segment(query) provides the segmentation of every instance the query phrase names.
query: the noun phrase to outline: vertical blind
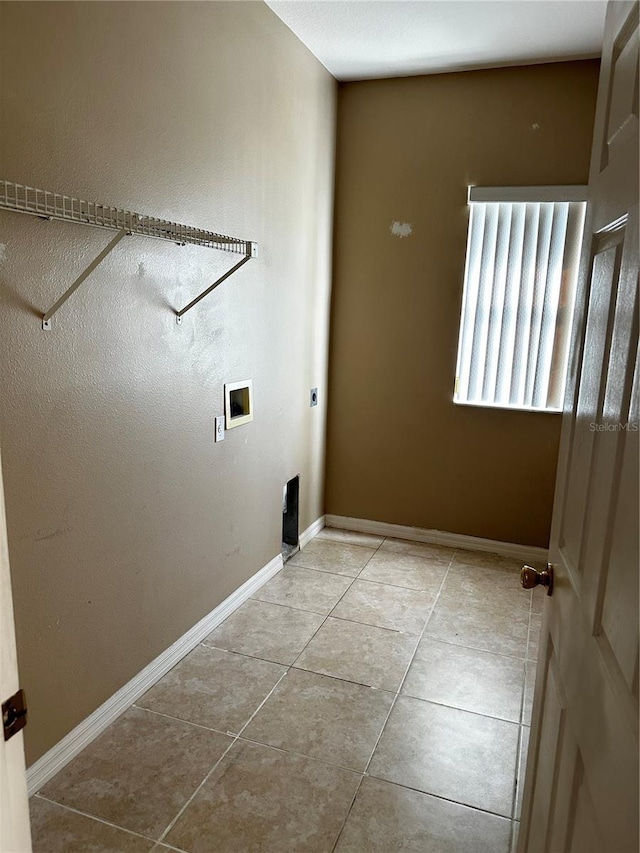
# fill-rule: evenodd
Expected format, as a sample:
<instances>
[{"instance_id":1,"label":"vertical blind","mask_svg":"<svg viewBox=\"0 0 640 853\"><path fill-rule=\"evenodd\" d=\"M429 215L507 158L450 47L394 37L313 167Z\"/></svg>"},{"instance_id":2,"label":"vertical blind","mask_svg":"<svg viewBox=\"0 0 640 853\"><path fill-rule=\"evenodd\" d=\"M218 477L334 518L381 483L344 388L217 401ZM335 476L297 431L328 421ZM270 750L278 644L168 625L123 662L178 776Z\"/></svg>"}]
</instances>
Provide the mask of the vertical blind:
<instances>
[{"instance_id":1,"label":"vertical blind","mask_svg":"<svg viewBox=\"0 0 640 853\"><path fill-rule=\"evenodd\" d=\"M454 399L458 403L499 407L560 411L562 407L580 251L586 205L583 186L511 189L473 188L470 194L470 215ZM563 200L545 200L555 195Z\"/></svg>"}]
</instances>

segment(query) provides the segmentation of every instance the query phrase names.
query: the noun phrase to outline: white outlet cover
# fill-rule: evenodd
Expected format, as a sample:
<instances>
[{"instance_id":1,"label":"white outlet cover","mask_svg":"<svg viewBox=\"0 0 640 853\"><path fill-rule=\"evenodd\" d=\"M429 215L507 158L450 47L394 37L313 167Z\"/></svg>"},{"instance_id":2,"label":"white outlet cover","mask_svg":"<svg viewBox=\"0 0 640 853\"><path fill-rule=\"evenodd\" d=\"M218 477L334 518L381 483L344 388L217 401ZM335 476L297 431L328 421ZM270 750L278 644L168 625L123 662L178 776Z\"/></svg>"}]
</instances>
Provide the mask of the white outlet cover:
<instances>
[{"instance_id":1,"label":"white outlet cover","mask_svg":"<svg viewBox=\"0 0 640 853\"><path fill-rule=\"evenodd\" d=\"M215 442L223 441L225 437L225 416L217 416L215 419Z\"/></svg>"}]
</instances>

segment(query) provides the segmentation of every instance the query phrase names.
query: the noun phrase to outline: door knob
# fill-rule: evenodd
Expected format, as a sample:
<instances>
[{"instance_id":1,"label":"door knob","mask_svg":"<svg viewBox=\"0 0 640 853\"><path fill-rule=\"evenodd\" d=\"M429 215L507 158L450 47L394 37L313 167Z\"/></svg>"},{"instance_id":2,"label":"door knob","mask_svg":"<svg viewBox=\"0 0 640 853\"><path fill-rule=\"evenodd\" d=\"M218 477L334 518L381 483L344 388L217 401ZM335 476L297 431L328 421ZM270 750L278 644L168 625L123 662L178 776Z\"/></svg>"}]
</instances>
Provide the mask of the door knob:
<instances>
[{"instance_id":1,"label":"door knob","mask_svg":"<svg viewBox=\"0 0 640 853\"><path fill-rule=\"evenodd\" d=\"M524 589L531 589L538 585L541 585L547 588L547 595L551 595L553 591L553 567L551 563L547 563L546 570L540 572L528 565L524 565L521 571L521 584Z\"/></svg>"}]
</instances>

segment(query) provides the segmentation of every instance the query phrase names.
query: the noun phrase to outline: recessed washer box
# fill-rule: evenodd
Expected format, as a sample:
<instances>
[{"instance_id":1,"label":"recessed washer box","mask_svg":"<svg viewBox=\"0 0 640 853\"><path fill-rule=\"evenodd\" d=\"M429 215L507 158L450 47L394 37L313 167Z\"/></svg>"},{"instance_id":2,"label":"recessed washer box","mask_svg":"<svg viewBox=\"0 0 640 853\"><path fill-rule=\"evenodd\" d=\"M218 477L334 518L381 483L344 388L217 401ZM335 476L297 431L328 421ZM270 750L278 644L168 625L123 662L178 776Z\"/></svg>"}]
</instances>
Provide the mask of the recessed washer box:
<instances>
[{"instance_id":1,"label":"recessed washer box","mask_svg":"<svg viewBox=\"0 0 640 853\"><path fill-rule=\"evenodd\" d=\"M252 380L245 380L237 382L226 383L224 387L225 391L225 405L226 427L227 430L241 425L253 420Z\"/></svg>"}]
</instances>

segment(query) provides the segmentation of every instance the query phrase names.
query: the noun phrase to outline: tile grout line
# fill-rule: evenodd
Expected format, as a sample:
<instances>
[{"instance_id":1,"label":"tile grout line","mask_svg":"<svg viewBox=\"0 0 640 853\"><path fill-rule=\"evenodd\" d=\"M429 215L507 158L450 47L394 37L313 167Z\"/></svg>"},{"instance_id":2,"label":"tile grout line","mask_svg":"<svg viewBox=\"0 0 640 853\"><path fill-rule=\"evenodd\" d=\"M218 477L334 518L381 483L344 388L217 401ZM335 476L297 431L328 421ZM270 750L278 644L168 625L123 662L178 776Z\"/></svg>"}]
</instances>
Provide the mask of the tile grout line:
<instances>
[{"instance_id":1,"label":"tile grout line","mask_svg":"<svg viewBox=\"0 0 640 853\"><path fill-rule=\"evenodd\" d=\"M443 644L456 649L464 649L514 661L518 661L523 664L535 662L527 658L500 652L493 651L488 649L459 643L455 643L449 640L438 637L432 637L433 642ZM333 615L333 610L328 614L322 614L317 611L305 610L287 605L275 605L282 607L293 609L298 612L311 614L323 617L323 625L327 618L331 618L382 629L414 636L420 636L420 632L409 632L383 626L375 625L369 622L362 622L358 620ZM285 666L295 666L295 661L290 664L280 661L273 660L270 658L262 657L244 652L240 652L221 646L210 645L203 640L199 645L205 646L206 648L229 652L253 659ZM415 590L405 587L399 587L395 585L383 584L377 582L361 581L368 583L374 583L381 586L391 586L395 589L405 589L412 592L419 592L423 590ZM271 602L267 602L255 600L262 604L271 604ZM350 586L341 597L342 598L349 591ZM435 608L435 603L429 606ZM359 579L354 577L354 581ZM338 678L340 676L330 676ZM295 660L299 657L298 653ZM311 642L312 637L308 642Z\"/></svg>"},{"instance_id":2,"label":"tile grout line","mask_svg":"<svg viewBox=\"0 0 640 853\"><path fill-rule=\"evenodd\" d=\"M330 574L337 577L341 577L350 582L338 600L331 607L329 613L323 613L316 611L314 611L300 607L296 607L289 604L278 603L256 598L252 598L252 600L261 601L268 604L274 604L278 606L290 607L301 612L311 612L324 617L323 623L319 627L317 630L319 630L341 600L358 578L361 573L365 569L369 562L378 551L382 543L374 549L366 549L369 550L373 550L373 552L364 564L364 565L357 570L359 572L355 576L343 574L326 570L309 567L295 565L291 564L293 568L301 569L305 571L318 572L325 574ZM260 591L261 587L256 591L256 595ZM279 572L273 577L277 577L280 572ZM308 544L315 540L310 540ZM313 636L315 636L316 631Z\"/></svg>"},{"instance_id":3,"label":"tile grout line","mask_svg":"<svg viewBox=\"0 0 640 853\"><path fill-rule=\"evenodd\" d=\"M135 704L132 707L138 708L136 709L149 713L171 720L195 727L218 734L229 737L237 737L236 733L228 731L224 731L187 720L176 716Z\"/></svg>"},{"instance_id":4,"label":"tile grout line","mask_svg":"<svg viewBox=\"0 0 640 853\"><path fill-rule=\"evenodd\" d=\"M150 842L155 846L159 841L151 836L145 835L88 812L69 805L64 803L59 802L41 794L39 791L33 795L33 799L39 799L73 813L99 823ZM187 851L183 851L179 848L173 848L176 850L181 850L181 853L188 853Z\"/></svg>"},{"instance_id":5,"label":"tile grout line","mask_svg":"<svg viewBox=\"0 0 640 853\"><path fill-rule=\"evenodd\" d=\"M369 775L368 770L380 740L381 739L396 702L401 693L402 688L406 680L410 668L416 656L420 643L423 638L434 611L440 598L444 585L459 549L453 549L444 575L428 614L422 629L419 635L412 635L414 636L418 636L418 640L406 668L402 679L397 690L393 695L393 699L377 739L372 749L368 760L364 770L360 775L360 780L357 786L348 809L332 850L335 851L343 832L358 794L364 778ZM305 672L314 672L310 670L304 670L301 668L295 666L295 665L313 639L326 623L335 609L350 589L355 581L359 579L363 571L364 571L371 560L377 554L388 537L384 537L374 550L374 551L364 565L359 571L357 575L352 577L343 575L337 575L344 577L350 577L350 583L340 597L333 606L329 613L325 617L321 624L299 653L292 664L288 668L278 683L293 669ZM472 647L460 646L458 644L448 643L450 645L461 648L469 648L474 651L484 651L491 654L495 654L499 656L516 660L521 660L525 665L526 661L526 650L525 653L525 658L517 658L510 655L506 655L495 652L489 652L488 650L476 649ZM516 755L516 779L517 777L519 754L519 740L521 729L521 722L518 722L514 725L518 725L518 745ZM433 796L462 806L468 808L477 808L463 803L459 803L454 800L448 800L435 794L425 794L428 796ZM504 815L499 815L496 813L481 809L477 809L475 810L491 814L513 823L513 819ZM393 586L394 588L407 589L412 589L408 587L403 587L396 584L392 584L376 581L367 581L367 578L362 580L372 583L379 583L380 585ZM527 630L527 648L528 646L531 612L531 601L530 599L529 610L529 622ZM297 568L301 568L310 571L322 571L322 569L302 566L297 566ZM417 791L424 794L425 792L395 783L391 782L390 784L395 784L399 787ZM328 677L334 677L346 682L360 685L360 684L360 682L353 682L346 679L341 679L336 676L325 676ZM343 768L339 765L330 765L349 770L352 772L358 772L348 768ZM356 620L345 620L344 621L349 621L356 622L356 624L369 624L367 623L357 623ZM489 715L479 715L482 716L486 716L491 719L500 719L492 717ZM522 698L521 703L521 710L519 720L521 720L522 710ZM423 557L421 554L411 555L412 556ZM339 574L334 572L326 572L330 574ZM403 556L402 552L398 552L399 556ZM395 631L398 633L408 633L406 632ZM242 738L242 740L250 740L247 738ZM524 682L523 684L523 696L524 694ZM361 685L367 687L371 685ZM237 736L241 738L241 733ZM514 807L512 804L512 814ZM287 750L282 750L283 752L287 752ZM503 721L506 722L514 722L512 721ZM389 553L397 553L392 551ZM337 619L341 617L333 617ZM385 691L389 693L393 691ZM431 703L435 705L439 703ZM446 708L450 706L442 706ZM472 714L476 712L468 712ZM389 630L396 630L394 629L386 629ZM321 760L319 759L311 759L314 760ZM526 675L526 668L525 670L525 677ZM321 675L323 673L317 673Z\"/></svg>"},{"instance_id":6,"label":"tile grout line","mask_svg":"<svg viewBox=\"0 0 640 853\"><path fill-rule=\"evenodd\" d=\"M258 706L237 734L227 732L226 736L231 737L232 740L218 760L214 764L188 799L159 837L158 841L163 843L163 840L172 829L191 803L198 793L208 780L239 739L241 733L263 706L275 690L286 675L289 670L287 668L280 676L267 695Z\"/></svg>"},{"instance_id":7,"label":"tile grout line","mask_svg":"<svg viewBox=\"0 0 640 853\"><path fill-rule=\"evenodd\" d=\"M497 657L506 658L512 661L519 661L524 665L526 662L526 658L508 654L501 652L497 652L484 648L457 643L437 637L430 637L434 642L447 645L457 649L466 649L470 651L479 652L485 654L493 655Z\"/></svg>"},{"instance_id":8,"label":"tile grout line","mask_svg":"<svg viewBox=\"0 0 640 853\"><path fill-rule=\"evenodd\" d=\"M533 591L530 591L530 598L526 650L525 648L524 679L521 697L520 721L518 733L515 774L512 799L512 829L510 843L512 847L513 837L513 823L517 818L517 806L519 791L519 787L522 783L522 775L520 766L523 737L524 715L527 687L527 665L529 646L531 634L531 625L533 609Z\"/></svg>"},{"instance_id":9,"label":"tile grout line","mask_svg":"<svg viewBox=\"0 0 640 853\"><path fill-rule=\"evenodd\" d=\"M455 559L456 555L460 549L453 549L444 575L442 580L422 629L419 635L413 635L418 637L418 641L410 658L401 681L397 690L393 695L393 699L386 717L372 750L364 770L361 774L360 780L355 791L333 848L331 849L335 851L358 794L364 778L369 775L368 770L374 755L376 749L383 734L397 700L401 693L402 688L406 680L410 668L417 654L420 643L423 638L434 611L437 605L443 590L445 582L448 576ZM337 606L351 588L354 582L359 579L362 573L373 558L380 550L384 542L390 537L385 537L379 544L356 576L351 577L351 581L348 586L326 616L321 624L308 641L293 662L288 668L286 673L281 677L283 678L289 673L291 669L297 669L304 672L314 672L310 670L304 670L295 665L313 639L326 623ZM514 660L519 660L526 665L526 650L524 658L517 658L513 656L466 646L461 646L458 644L448 643L449 645L460 648L468 648L474 651L484 651L490 654L496 654L496 655ZM515 773L517 778L519 755L519 749L521 730L522 702L524 701L522 697L521 702L521 708L518 722L506 720L504 721L518 725L518 744L516 754L516 764ZM391 586L395 588L406 589L412 589L410 588L378 581L367 581L367 579L362 580L372 583L377 583L383 586ZM482 809L476 809L512 822L512 818ZM529 608L529 613L527 631L527 649L528 647L529 633L530 627L531 611L532 605L530 599ZM334 677L346 682L360 685L361 682L354 682L347 679L342 679L336 676L326 676L329 677ZM322 571L322 569L302 566L297 567L312 571ZM446 800L448 801L469 808L477 808L463 803L458 803L454 800ZM413 789L408 786L398 785L398 783L389 783L395 784L399 787L417 791L424 794L424 792ZM434 796L444 800L447 799L434 794L427 794L427 796ZM356 620L348 620L344 619L341 621L351 621L357 624L370 624L368 623L357 623ZM515 805L515 793L512 802L512 815ZM427 555L417 554L408 556L426 557ZM500 719L486 715L480 715L478 716L485 716L491 719ZM397 633L408 633L399 631L395 629L387 629L392 631L396 630ZM524 695L525 684L523 680L523 697ZM399 556L403 556L402 552L398 552ZM340 765L330 765L332 766L341 767ZM338 574L330 572L326 572L330 574ZM351 768L341 768L349 770ZM389 552L395 554L395 551ZM371 686L369 685L361 685L362 686ZM526 676L526 668L525 670L525 678ZM352 770L350 772L358 772ZM467 712L470 713L477 713L475 712ZM287 752L287 750L282 751Z\"/></svg>"},{"instance_id":10,"label":"tile grout line","mask_svg":"<svg viewBox=\"0 0 640 853\"><path fill-rule=\"evenodd\" d=\"M291 608L304 612L313 612L320 616L324 617L322 622L314 632L291 664L280 664L287 667L276 683L237 734L223 733L234 739L223 754L207 774L198 787L159 838L160 843L165 838L187 808L191 803L199 791L213 773L219 764L226 756L238 740L245 742L253 743L268 748L272 748L287 754L291 754L300 755L311 760L316 760L328 765L360 775L360 779L353 796L352 800L333 848L335 850L352 809L364 778L368 773L368 769L371 763L373 756L384 731L402 688L405 682L410 668L416 656L419 645L424 635L440 597L450 570L455 558L456 554L459 549L454 549L448 562L446 570L428 614L422 629L419 635L411 635L419 637L417 643L406 667L404 674L396 692L382 689L384 688L372 688L383 690L393 694L393 699L380 732L372 749L368 760L363 771L355 771L351 768L347 768L340 765L336 765L318 758L314 758L301 753L272 746L268 744L263 744L259 741L254 741L247 737L242 737L243 733L252 721L292 669L295 669L302 672L315 672L311 670L305 670L296 666L296 663L321 629L325 626L332 613L345 596L373 558L378 552L388 537L385 537L377 546L369 557L363 566L359 569L358 574L354 576L344 575L334 572L329 572L325 571L326 574L333 574L339 577L347 578L351 581L327 614L321 614L316 611L303 610L303 608ZM324 570L312 567L297 566L292 563L292 567L312 571L321 572ZM327 677L334 677L339 680L365 687L371 687L371 685L365 685L335 676L324 676ZM394 584L387 584L376 581L369 581L372 583L378 583L396 588L405 589L411 589ZM487 813L510 820L503 815L487 811ZM288 607L290 606L268 601L264 603ZM458 803L454 800L449 801L470 808L476 808L462 803ZM517 774L519 750L519 746L516 758L516 776ZM398 633L408 633L399 631L395 629L386 629ZM412 789L408 786L398 785L401 787L418 791L418 789ZM531 602L529 608L529 620L530 622ZM428 794L428 796L439 796L434 794ZM421 557L424 555L408 555ZM503 655L501 656L513 658L511 656ZM479 715L488 717L494 719L488 715ZM356 621L354 620L341 620L344 621ZM529 635L527 632L527 644ZM369 624L367 623L355 623L358 624ZM238 652L233 652L236 654L242 654ZM319 675L324 675L321 673L315 673ZM480 811L486 811L481 809L476 809ZM255 659L262 660L260 657ZM421 794L426 792L419 791ZM222 651L231 651L222 649ZM440 797L439 799L447 799Z\"/></svg>"},{"instance_id":11,"label":"tile grout line","mask_svg":"<svg viewBox=\"0 0 640 853\"><path fill-rule=\"evenodd\" d=\"M196 726L205 730L231 738L235 741L239 740L288 754L297 755L323 764L341 769L353 773L357 775L361 775L363 771L355 769L346 765L337 764L326 759L278 746L251 738L246 735L229 731L223 732L217 729L212 729L185 721L183 719L149 709L143 708L139 709L160 716L178 722ZM269 694L251 716L247 722L241 729L242 732L248 726L255 715L269 698L278 685L279 681L272 689ZM332 677L304 670L297 669L297 671L328 678ZM379 690L356 682L347 682L362 688ZM391 691L378 690L381 692L392 693ZM280 680L284 678L284 673Z\"/></svg>"},{"instance_id":12,"label":"tile grout line","mask_svg":"<svg viewBox=\"0 0 640 853\"><path fill-rule=\"evenodd\" d=\"M189 798L159 837L157 842L162 842L167 836L187 809L191 804L196 796L214 772L221 762L228 754L231 749L240 738L242 734L247 727L266 702L271 696L278 686L291 670L294 664L292 663L286 669L253 713L235 736L224 752L209 771ZM297 660L325 623L329 617L327 613L321 624L311 637L295 660ZM351 587L356 578L351 578L351 581L334 606L335 607L342 599ZM360 571L364 570L365 567L369 561L378 550L382 541L373 552ZM304 568L304 566L299 566L295 568ZM248 740L248 738L241 738L244 740ZM233 735L227 735L229 738ZM268 604L274 602L266 602ZM319 613L319 616L324 615ZM239 655L239 652L234 653ZM283 752L286 750L280 750ZM265 744L260 745L265 746Z\"/></svg>"},{"instance_id":13,"label":"tile grout line","mask_svg":"<svg viewBox=\"0 0 640 853\"><path fill-rule=\"evenodd\" d=\"M446 569L437 593L435 595L434 600L424 624L422 630L418 636L418 641L411 656L410 657L404 673L396 692L396 699L400 695L410 669L416 656L418 649L434 611L437 605L443 588L451 567L455 555L455 551ZM381 737L393 709L396 700L394 699L388 715L383 726L380 736ZM378 744L377 743L372 751L365 773L366 773L371 762L373 755Z\"/></svg>"},{"instance_id":14,"label":"tile grout line","mask_svg":"<svg viewBox=\"0 0 640 853\"><path fill-rule=\"evenodd\" d=\"M293 668L301 656L320 630L325 625L331 614L342 600L346 594L351 588L356 579L360 576L370 561L378 552L386 539L386 536L378 544L369 558L361 568L356 576L352 578L348 586L333 606L321 624L299 653L285 675ZM334 850L339 840L341 834L352 808L364 777L364 773L360 773L360 778L355 790L351 801L345 815L345 818L337 835L332 850ZM393 699L390 707L392 707L396 699ZM381 732L386 724L386 719L382 727ZM368 766L369 760L366 766Z\"/></svg>"},{"instance_id":15,"label":"tile grout line","mask_svg":"<svg viewBox=\"0 0 640 853\"><path fill-rule=\"evenodd\" d=\"M357 776L362 776L363 770L357 770L352 767L335 763L322 758L282 747L255 740L247 736L242 736L238 735L238 740L256 746L276 751L287 755L291 755L306 759L311 762L320 764L353 774Z\"/></svg>"},{"instance_id":16,"label":"tile grout line","mask_svg":"<svg viewBox=\"0 0 640 853\"><path fill-rule=\"evenodd\" d=\"M468 810L472 812L479 812L483 814L498 818L510 824L514 822L512 818L507 815L476 806L475 806L437 794L425 791L419 788L375 776L368 775L367 778L393 786L400 789L410 791L428 797L452 804Z\"/></svg>"},{"instance_id":17,"label":"tile grout line","mask_svg":"<svg viewBox=\"0 0 640 853\"><path fill-rule=\"evenodd\" d=\"M403 686L412 663L415 657L419 645L439 599L443 587L455 556L454 550L437 593L415 647L393 699L378 736L372 749L363 774L357 787L335 843L332 849L332 853L334 853L342 835L350 815L364 778L369 775L368 771L377 748L387 725Z\"/></svg>"},{"instance_id":18,"label":"tile grout line","mask_svg":"<svg viewBox=\"0 0 640 853\"><path fill-rule=\"evenodd\" d=\"M167 835L175 825L181 816L207 781L223 760L239 738L235 736L219 758L205 775L205 776L175 816L169 823L165 829L160 835L155 843L163 843Z\"/></svg>"},{"instance_id":19,"label":"tile grout line","mask_svg":"<svg viewBox=\"0 0 640 853\"><path fill-rule=\"evenodd\" d=\"M403 693L402 695L439 707L446 708L466 714L470 714L476 716L486 719L496 720L514 725L520 729L521 725L518 720L515 720L504 717L499 717L494 715L459 707L455 705L450 705L444 702L431 699L425 699L419 696L415 696L410 693Z\"/></svg>"},{"instance_id":20,"label":"tile grout line","mask_svg":"<svg viewBox=\"0 0 640 853\"><path fill-rule=\"evenodd\" d=\"M453 549L444 575L419 635L414 634L418 639L413 652L410 657L403 676L395 693L384 688L374 688L393 695L392 701L378 737L367 762L364 771L358 771L314 757L262 743L243 736L242 734L292 669L304 672L314 672L296 667L296 663L305 650L326 623L335 609L352 587L353 583L358 580L370 561L380 550L389 537L383 537L375 548L367 548L373 552L355 576L347 576L332 572L325 573L348 578L350 582L344 591L327 614L294 607L290 608L302 612L310 612L323 617L323 620L291 664L284 664L278 661L270 661L286 668L269 692L241 728L237 734L232 732L223 732L195 723L134 704L135 708L169 719L184 723L231 738L231 741L220 757L213 765L185 803L158 838L156 839L143 835L114 823L50 799L38 793L34 795L45 801L95 821L149 841L155 845L164 844L171 847L169 843L164 840L202 788L229 753L239 739L245 742L252 743L288 754L299 755L313 761L319 762L361 776L332 850L336 848L354 804L365 775L369 775L368 770L380 740L384 732L394 707L404 685L410 668L416 657L419 645L422 640L440 598L444 585L454 561L458 549ZM430 794L395 782L388 782L398 787L416 791L420 793L460 805L464 807L494 815L503 819L509 819L502 815L452 800L434 794ZM518 776L519 764L520 742L522 734L522 715L524 707L524 693L526 686L525 682L521 703L520 723L519 727L518 750L516 757L516 786ZM511 656L485 650L462 646L452 643L448 643L450 645L495 654L513 659L518 659ZM530 638L532 611L532 600L530 600L529 611L529 621L527 637L527 652ZM412 588L376 581L368 581L364 579L368 583L391 586L395 588L406 589ZM511 823L515 822L515 808L517 793L514 784L514 790ZM326 676L357 685L371 688L371 685L362 685L358 682L352 682L347 679L341 679L336 676ZM262 603L270 604L276 606L290 607L290 605L267 601ZM293 566L310 571L324 571L321 569L317 569L300 566ZM408 632L395 629L386 629L394 632L406 634ZM205 641L198 644L208 648L218 648L214 646L206 646ZM367 625L370 623L359 623L355 620L341 620ZM265 660L251 655L245 656L258 660ZM185 853L181 848L174 847L172 849ZM485 715L479 714L494 719L501 719ZM220 651L231 652L228 648ZM233 654L244 655L240 651ZM447 643L445 639L438 642ZM398 556L402 556L402 552L398 552ZM397 552L389 551L390 555ZM411 556L424 556L416 554ZM259 601L261 599L251 599ZM527 660L525 656L525 665Z\"/></svg>"},{"instance_id":21,"label":"tile grout line","mask_svg":"<svg viewBox=\"0 0 640 853\"><path fill-rule=\"evenodd\" d=\"M515 818L517 804L518 790L518 778L519 772L520 754L522 742L522 725L518 725L518 732L515 767L515 776L513 784L512 794L511 817L512 822Z\"/></svg>"},{"instance_id":22,"label":"tile grout line","mask_svg":"<svg viewBox=\"0 0 640 853\"><path fill-rule=\"evenodd\" d=\"M309 639L282 677L283 678L289 673L306 649L316 636L321 629L327 622L331 614L342 600L347 593L351 588L356 580L364 570L370 561L380 549L386 538L385 536L378 544L369 558L361 568L356 576L352 578L350 583L325 617L322 623ZM363 773L360 773L360 778L355 790L350 804L345 816L345 819L341 827L332 850L334 850L338 842L344 826L348 817L364 777ZM395 700L393 700L390 707L392 707Z\"/></svg>"},{"instance_id":23,"label":"tile grout line","mask_svg":"<svg viewBox=\"0 0 640 853\"><path fill-rule=\"evenodd\" d=\"M359 570L358 574L354 577L350 578L350 583L338 599L333 605L328 614L326 614L323 621L304 646L300 651L288 669L295 668L295 665L306 649L315 638L319 631L323 628L335 609L350 589L371 560L379 550L384 541L384 538Z\"/></svg>"},{"instance_id":24,"label":"tile grout line","mask_svg":"<svg viewBox=\"0 0 640 853\"><path fill-rule=\"evenodd\" d=\"M407 677L410 667L416 657L419 645L423 638L434 611L441 596L445 583L455 559L457 552L461 549L453 549L444 575L429 611L429 612L421 631L418 635L411 635L419 638L405 670L403 677L397 690L393 695L393 699L378 737L374 745L365 769L361 774L361 777L344 820L339 834L336 839L333 850L336 848L354 804L364 778L368 773L368 769L371 763L374 753L383 734L396 702L397 698L401 695L401 691ZM319 614L317 615L325 615L322 623L310 638L292 663L282 677L283 679L293 668L305 672L314 672L311 670L304 670L300 667L296 667L296 664L308 646L313 640L317 634L327 622L338 605L351 588L354 582L359 579L362 573L366 568L370 561L380 550L388 537L385 537L377 546L369 558L359 571L356 576L347 576L334 572L326 572L329 574L335 574L339 576L350 578L350 583L333 606L327 615ZM508 655L483 649L477 649L473 647L465 646L460 646L459 644L449 643L447 644L459 648L468 648L474 651L483 651L489 654L494 654L500 657L508 658L514 660L519 660L524 664L526 661L526 651L524 658L519 658L512 655ZM397 584L393 584L377 581L367 581L367 578L362 580L372 583L389 586L402 589L412 589L409 587L403 587ZM481 809L475 809L478 811L484 811L488 814L494 815L502 819L511 821L514 819L507 816ZM518 734L520 738L522 706L518 721L504 720L504 722L511 723L518 726ZM371 686L369 685L360 685L360 682L355 682L336 676L325 676L328 677L334 677L339 680L363 686ZM320 569L314 567L298 566L296 567L310 571L324 571ZM519 754L519 738L518 740L518 747L516 757L516 767L515 772L517 777ZM454 800L449 801L468 808L477 808L463 803L458 803ZM350 621L355 623L368 625L370 623L358 623L357 620L351 620L343 619L342 621ZM331 765L357 773L359 771L354 771L350 768L342 768L341 765ZM398 631L397 629L386 629L398 633L402 633L406 634L407 632ZM479 714L479 716L485 716L490 719L500 719L500 718ZM426 794L429 796L434 796L444 800L447 799L434 794ZM410 556L424 557L428 558L427 555L418 554ZM401 787L417 791L419 789L412 789L408 786L398 785ZM530 623L531 605L531 600L529 606L529 621ZM529 624L527 630L527 645L529 637ZM248 738L242 738L242 740L251 740ZM289 752L286 750L282 750L284 753ZM398 552L400 556L404 555L400 552ZM467 713L478 713L471 711ZM263 745L269 747L268 743ZM388 690L384 692L394 692ZM341 617L332 617L336 619ZM439 703L430 703L434 705ZM322 762L329 764L331 762ZM455 710L464 710L462 709L454 709ZM311 759L314 760L322 760L320 759ZM445 643L448 641L440 641ZM372 626L375 627L382 627L380 626ZM389 783L392 784L399 784L397 783ZM390 553L397 553L394 551ZM419 791L424 794L425 792Z\"/></svg>"}]
</instances>

